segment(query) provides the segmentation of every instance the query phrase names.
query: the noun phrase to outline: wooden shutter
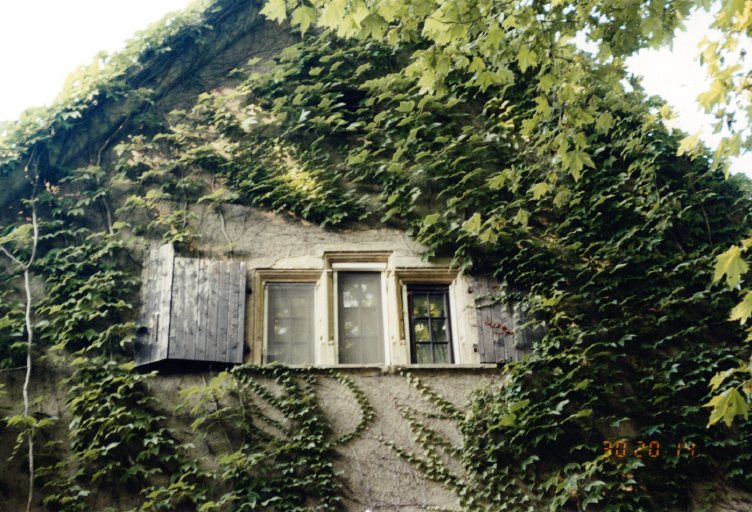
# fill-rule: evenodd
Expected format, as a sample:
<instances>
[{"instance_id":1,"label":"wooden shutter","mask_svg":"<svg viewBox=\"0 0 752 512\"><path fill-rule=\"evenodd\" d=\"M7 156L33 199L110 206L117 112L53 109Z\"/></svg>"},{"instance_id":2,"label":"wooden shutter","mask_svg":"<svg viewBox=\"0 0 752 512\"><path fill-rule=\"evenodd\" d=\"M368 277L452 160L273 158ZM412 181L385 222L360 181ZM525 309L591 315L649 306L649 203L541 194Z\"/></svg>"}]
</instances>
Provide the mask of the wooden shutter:
<instances>
[{"instance_id":1,"label":"wooden shutter","mask_svg":"<svg viewBox=\"0 0 752 512\"><path fill-rule=\"evenodd\" d=\"M478 337L478 349L482 363L500 363L519 360L531 351L533 342L542 335L542 329L525 326L529 319L521 303L503 300L503 291L499 283L491 277L485 276L475 276L473 280L473 291L477 315Z\"/></svg>"},{"instance_id":2,"label":"wooden shutter","mask_svg":"<svg viewBox=\"0 0 752 512\"><path fill-rule=\"evenodd\" d=\"M168 359L231 363L241 363L243 359L245 315L246 281L245 262L175 257L172 246L166 245L151 252L144 266L141 315L140 320L143 330L136 348L135 361L140 365Z\"/></svg>"},{"instance_id":3,"label":"wooden shutter","mask_svg":"<svg viewBox=\"0 0 752 512\"><path fill-rule=\"evenodd\" d=\"M135 351L134 358L138 366L167 358L167 345L173 277L174 249L169 243L149 252L142 271L141 306L139 321L140 329Z\"/></svg>"}]
</instances>

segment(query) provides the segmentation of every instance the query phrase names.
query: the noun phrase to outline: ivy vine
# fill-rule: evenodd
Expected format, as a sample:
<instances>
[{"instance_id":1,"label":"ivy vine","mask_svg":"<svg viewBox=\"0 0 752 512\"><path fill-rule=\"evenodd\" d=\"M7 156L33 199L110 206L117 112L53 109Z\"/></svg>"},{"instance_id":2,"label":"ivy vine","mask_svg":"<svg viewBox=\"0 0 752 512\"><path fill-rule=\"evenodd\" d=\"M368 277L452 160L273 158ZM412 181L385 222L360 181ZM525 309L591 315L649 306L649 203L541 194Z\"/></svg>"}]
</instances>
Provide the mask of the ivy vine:
<instances>
[{"instance_id":1,"label":"ivy vine","mask_svg":"<svg viewBox=\"0 0 752 512\"><path fill-rule=\"evenodd\" d=\"M578 100L601 115L590 119L570 119L539 98L550 95L520 62L513 81L482 84L467 66L446 71L442 95L421 95L407 57L426 48L424 40L397 43L342 40L327 33L310 35L264 67L236 70L237 88L200 94L192 107L143 122L141 132L119 137L112 158L60 169L40 158L39 253L30 269L46 286L44 298L34 307L34 326L43 345L34 347L34 358L58 354L72 369L68 381L66 456L40 471L47 507L65 512L101 508L99 489L111 484L136 496L134 510L337 510L343 490L333 466L336 446L361 434L375 414L360 390L343 375L332 376L351 391L363 414L356 430L336 439L316 400L317 373L279 368L240 367L188 392L185 397L196 430L206 436L227 435L228 447L211 468L201 462L193 445L180 437L151 390L152 375L137 374L128 362L135 334L134 311L140 243L160 239L190 246L199 239L192 226L191 205L201 202L262 205L331 227L381 221L405 229L426 247L428 255L449 255L462 268L497 275L511 291L526 296L531 313L547 323L547 331L530 358L510 367L506 384L478 392L465 412L411 378L441 419L455 422L462 433L463 445L448 444L409 407L402 411L422 447L422 455L394 446L427 476L454 489L467 510L663 510L688 504L687 487L710 478L751 490L752 431L748 424L707 429L708 382L715 373L736 367L743 329L725 320L735 297L711 289L713 258L752 229L750 192L711 168L707 158L676 157L682 134L669 132L660 121L661 103L644 95L637 84L614 93L611 69L578 55L577 69L592 85ZM104 73L115 84L100 97L93 78L72 103L64 103L41 124L27 117L9 131L0 150L2 175L16 171L37 149L41 155L61 150L53 129L66 130L98 100L149 99L149 92L128 89L125 65ZM0 367L21 365L20 343L29 330L20 311L16 273L0 282ZM603 456L604 439L656 439L666 443L693 442L700 453L653 461ZM175 33L206 31L201 17L164 29L138 47L144 59ZM1 238L22 248L29 235L28 201L17 218L3 219ZM578 123L578 139L541 149L534 139L556 132L562 123ZM547 173L551 160L566 160L567 174ZM461 461L461 475L447 470L446 457ZM719 391L741 385L732 371ZM23 421L9 424L26 440ZM47 429L54 417L32 426Z\"/></svg>"}]
</instances>

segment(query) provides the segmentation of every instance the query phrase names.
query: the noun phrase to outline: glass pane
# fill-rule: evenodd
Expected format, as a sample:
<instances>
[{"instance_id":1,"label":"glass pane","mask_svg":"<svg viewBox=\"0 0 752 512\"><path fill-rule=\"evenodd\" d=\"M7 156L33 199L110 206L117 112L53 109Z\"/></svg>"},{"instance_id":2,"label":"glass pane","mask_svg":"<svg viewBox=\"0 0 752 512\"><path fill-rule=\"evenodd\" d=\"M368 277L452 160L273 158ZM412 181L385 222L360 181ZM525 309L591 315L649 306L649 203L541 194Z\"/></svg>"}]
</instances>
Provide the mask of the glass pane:
<instances>
[{"instance_id":1,"label":"glass pane","mask_svg":"<svg viewBox=\"0 0 752 512\"><path fill-rule=\"evenodd\" d=\"M341 284L340 288L342 292L341 297L341 306L347 309L359 307L359 302L360 292L358 288L357 283L350 283L346 284Z\"/></svg>"},{"instance_id":2,"label":"glass pane","mask_svg":"<svg viewBox=\"0 0 752 512\"><path fill-rule=\"evenodd\" d=\"M379 316L367 313L362 315L362 317L360 321L360 325L362 329L362 336L367 337L375 338L379 336L381 331L381 324L382 320Z\"/></svg>"},{"instance_id":3,"label":"glass pane","mask_svg":"<svg viewBox=\"0 0 752 512\"><path fill-rule=\"evenodd\" d=\"M266 357L269 362L276 361L287 364L314 364L314 332L313 309L314 285L307 283L268 283L266 287L267 291L267 353Z\"/></svg>"},{"instance_id":4,"label":"glass pane","mask_svg":"<svg viewBox=\"0 0 752 512\"><path fill-rule=\"evenodd\" d=\"M448 348L448 344L433 344L434 354L434 363L450 363Z\"/></svg>"},{"instance_id":5,"label":"glass pane","mask_svg":"<svg viewBox=\"0 0 752 512\"><path fill-rule=\"evenodd\" d=\"M428 320L415 320L414 324L415 342L426 342L430 340L428 325Z\"/></svg>"},{"instance_id":6,"label":"glass pane","mask_svg":"<svg viewBox=\"0 0 752 512\"><path fill-rule=\"evenodd\" d=\"M311 298L304 294L300 294L291 296L290 305L291 303L291 312L292 316L299 317L306 317L305 312L311 308Z\"/></svg>"},{"instance_id":7,"label":"glass pane","mask_svg":"<svg viewBox=\"0 0 752 512\"><path fill-rule=\"evenodd\" d=\"M413 305L412 314L414 317L421 316L428 316L428 297L425 295L419 295L417 294L413 296Z\"/></svg>"},{"instance_id":8,"label":"glass pane","mask_svg":"<svg viewBox=\"0 0 752 512\"><path fill-rule=\"evenodd\" d=\"M309 318L296 318L291 321L291 334L290 338L292 342L305 345L306 341L313 338L311 331L311 323Z\"/></svg>"},{"instance_id":9,"label":"glass pane","mask_svg":"<svg viewBox=\"0 0 752 512\"><path fill-rule=\"evenodd\" d=\"M417 284L408 286L409 308L411 327L410 335L412 351L412 360L418 364L446 364L452 362L450 324L448 304L448 287L443 285Z\"/></svg>"},{"instance_id":10,"label":"glass pane","mask_svg":"<svg viewBox=\"0 0 752 512\"><path fill-rule=\"evenodd\" d=\"M431 319L431 341L448 341L448 323L446 319Z\"/></svg>"},{"instance_id":11,"label":"glass pane","mask_svg":"<svg viewBox=\"0 0 752 512\"><path fill-rule=\"evenodd\" d=\"M271 334L271 338L276 342L287 343L291 340L290 336L291 332L289 319L283 318L273 318L273 329Z\"/></svg>"},{"instance_id":12,"label":"glass pane","mask_svg":"<svg viewBox=\"0 0 752 512\"><path fill-rule=\"evenodd\" d=\"M312 360L308 358L310 350L309 345L305 343L294 343L294 342L289 345L289 351L286 355L286 362L289 364L312 364Z\"/></svg>"},{"instance_id":13,"label":"glass pane","mask_svg":"<svg viewBox=\"0 0 752 512\"><path fill-rule=\"evenodd\" d=\"M429 364L433 362L431 344L415 344L416 352L416 364Z\"/></svg>"},{"instance_id":14,"label":"glass pane","mask_svg":"<svg viewBox=\"0 0 752 512\"><path fill-rule=\"evenodd\" d=\"M382 317L381 294L381 274L376 272L338 272L337 276L338 288L338 323L339 362L347 364L379 364L384 362L383 322Z\"/></svg>"},{"instance_id":15,"label":"glass pane","mask_svg":"<svg viewBox=\"0 0 752 512\"><path fill-rule=\"evenodd\" d=\"M429 306L430 316L433 317L445 317L446 315L444 309L444 295L430 294Z\"/></svg>"},{"instance_id":16,"label":"glass pane","mask_svg":"<svg viewBox=\"0 0 752 512\"><path fill-rule=\"evenodd\" d=\"M363 337L360 341L362 356L362 363L378 363L383 362L383 341L381 338L369 337Z\"/></svg>"},{"instance_id":17,"label":"glass pane","mask_svg":"<svg viewBox=\"0 0 752 512\"><path fill-rule=\"evenodd\" d=\"M341 320L343 330L345 337L349 339L355 337L359 337L361 334L360 315L358 310L350 308L343 311L343 314Z\"/></svg>"},{"instance_id":18,"label":"glass pane","mask_svg":"<svg viewBox=\"0 0 752 512\"><path fill-rule=\"evenodd\" d=\"M275 311L275 316L289 317L291 313L289 297L285 294L274 294L274 296L270 298L271 305L270 309Z\"/></svg>"},{"instance_id":19,"label":"glass pane","mask_svg":"<svg viewBox=\"0 0 752 512\"><path fill-rule=\"evenodd\" d=\"M363 286L361 297L361 302L360 306L366 308L373 308L377 307L379 302L377 292L378 294L379 290L374 290L367 286Z\"/></svg>"}]
</instances>

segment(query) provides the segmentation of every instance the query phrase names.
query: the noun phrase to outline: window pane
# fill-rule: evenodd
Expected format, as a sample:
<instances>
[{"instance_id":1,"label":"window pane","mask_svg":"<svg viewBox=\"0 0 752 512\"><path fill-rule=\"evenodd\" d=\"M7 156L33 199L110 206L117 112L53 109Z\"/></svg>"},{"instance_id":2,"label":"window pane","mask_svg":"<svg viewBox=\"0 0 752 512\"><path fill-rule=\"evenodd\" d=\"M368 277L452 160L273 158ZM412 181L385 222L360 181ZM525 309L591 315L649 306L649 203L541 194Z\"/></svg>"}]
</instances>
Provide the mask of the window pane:
<instances>
[{"instance_id":1,"label":"window pane","mask_svg":"<svg viewBox=\"0 0 752 512\"><path fill-rule=\"evenodd\" d=\"M433 363L450 363L448 349L448 344L433 344L434 352L434 358Z\"/></svg>"},{"instance_id":2,"label":"window pane","mask_svg":"<svg viewBox=\"0 0 752 512\"><path fill-rule=\"evenodd\" d=\"M314 364L314 326L313 311L314 283L268 283L266 287L267 293L267 362L276 361L287 364Z\"/></svg>"},{"instance_id":3,"label":"window pane","mask_svg":"<svg viewBox=\"0 0 752 512\"><path fill-rule=\"evenodd\" d=\"M438 363L442 364L453 362L451 350L451 336L448 306L448 287L432 285L414 285L408 287L408 308L410 324L411 358L413 363L422 364Z\"/></svg>"},{"instance_id":4,"label":"window pane","mask_svg":"<svg viewBox=\"0 0 752 512\"><path fill-rule=\"evenodd\" d=\"M273 318L272 321L273 322L272 339L280 343L290 343L290 320L287 318L281 317L283 318Z\"/></svg>"},{"instance_id":5,"label":"window pane","mask_svg":"<svg viewBox=\"0 0 752 512\"><path fill-rule=\"evenodd\" d=\"M423 344L419 343L415 345L416 351L416 363L421 364L428 364L433 363L432 354L432 350L430 342Z\"/></svg>"},{"instance_id":6,"label":"window pane","mask_svg":"<svg viewBox=\"0 0 752 512\"><path fill-rule=\"evenodd\" d=\"M430 341L430 338L428 326L428 320L414 320L414 338L416 342L426 342Z\"/></svg>"},{"instance_id":7,"label":"window pane","mask_svg":"<svg viewBox=\"0 0 752 512\"><path fill-rule=\"evenodd\" d=\"M431 341L440 341L444 342L448 341L448 323L446 319L431 319Z\"/></svg>"},{"instance_id":8,"label":"window pane","mask_svg":"<svg viewBox=\"0 0 752 512\"><path fill-rule=\"evenodd\" d=\"M428 316L428 295L420 295L416 294L413 298L413 302L412 315L415 317L423 317Z\"/></svg>"},{"instance_id":9,"label":"window pane","mask_svg":"<svg viewBox=\"0 0 752 512\"><path fill-rule=\"evenodd\" d=\"M377 272L337 272L338 288L338 323L339 362L346 364L380 364L384 362L384 351L381 288L381 275Z\"/></svg>"},{"instance_id":10,"label":"window pane","mask_svg":"<svg viewBox=\"0 0 752 512\"><path fill-rule=\"evenodd\" d=\"M429 311L431 317L445 317L444 306L444 296L442 295L431 294L429 301Z\"/></svg>"}]
</instances>

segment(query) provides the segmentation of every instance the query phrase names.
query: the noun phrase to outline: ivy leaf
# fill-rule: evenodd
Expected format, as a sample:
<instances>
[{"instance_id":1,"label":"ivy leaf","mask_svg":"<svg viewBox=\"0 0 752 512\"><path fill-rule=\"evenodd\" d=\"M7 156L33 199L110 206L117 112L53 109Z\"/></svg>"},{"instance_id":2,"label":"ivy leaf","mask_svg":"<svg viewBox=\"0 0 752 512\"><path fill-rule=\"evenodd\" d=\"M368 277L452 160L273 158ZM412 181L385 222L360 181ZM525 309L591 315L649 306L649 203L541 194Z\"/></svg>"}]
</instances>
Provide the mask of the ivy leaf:
<instances>
[{"instance_id":1,"label":"ivy leaf","mask_svg":"<svg viewBox=\"0 0 752 512\"><path fill-rule=\"evenodd\" d=\"M598 117L596 121L596 129L599 133L606 134L610 130L613 125L613 116L609 112L605 112Z\"/></svg>"},{"instance_id":2,"label":"ivy leaf","mask_svg":"<svg viewBox=\"0 0 752 512\"><path fill-rule=\"evenodd\" d=\"M281 23L286 19L287 15L286 9L285 0L268 0L263 8L260 12L262 14L268 18L273 21L277 21Z\"/></svg>"},{"instance_id":3,"label":"ivy leaf","mask_svg":"<svg viewBox=\"0 0 752 512\"><path fill-rule=\"evenodd\" d=\"M539 96L534 99L536 106L536 110L540 113L543 118L548 118L551 114L551 108L549 103L545 96Z\"/></svg>"},{"instance_id":4,"label":"ivy leaf","mask_svg":"<svg viewBox=\"0 0 752 512\"><path fill-rule=\"evenodd\" d=\"M711 379L709 384L711 391L715 392L723 383L727 378L741 370L738 368L732 368L727 370L716 373Z\"/></svg>"},{"instance_id":5,"label":"ivy leaf","mask_svg":"<svg viewBox=\"0 0 752 512\"><path fill-rule=\"evenodd\" d=\"M292 12L291 19L291 23L296 26L299 26L302 34L304 34L316 18L316 10L303 4Z\"/></svg>"},{"instance_id":6,"label":"ivy leaf","mask_svg":"<svg viewBox=\"0 0 752 512\"><path fill-rule=\"evenodd\" d=\"M704 108L706 112L710 112L716 104L720 102L724 96L725 89L722 80L714 80L710 88L706 91L698 95L697 100L700 105Z\"/></svg>"},{"instance_id":7,"label":"ivy leaf","mask_svg":"<svg viewBox=\"0 0 752 512\"><path fill-rule=\"evenodd\" d=\"M745 399L736 388L731 388L714 397L707 403L703 406L712 408L708 424L708 428L721 420L730 428L735 416L742 416L746 421L749 416L749 405Z\"/></svg>"},{"instance_id":8,"label":"ivy leaf","mask_svg":"<svg viewBox=\"0 0 752 512\"><path fill-rule=\"evenodd\" d=\"M227 189L223 187L219 187L209 194L203 196L198 199L196 203L201 203L205 201L210 201L219 203L224 202L229 202L238 198L238 194Z\"/></svg>"},{"instance_id":9,"label":"ivy leaf","mask_svg":"<svg viewBox=\"0 0 752 512\"><path fill-rule=\"evenodd\" d=\"M547 73L541 77L539 83L541 90L545 92L549 92L553 87L555 83L554 79L552 75Z\"/></svg>"},{"instance_id":10,"label":"ivy leaf","mask_svg":"<svg viewBox=\"0 0 752 512\"><path fill-rule=\"evenodd\" d=\"M406 113L411 111L413 110L415 106L415 102L413 101L406 101L404 102L400 102L399 106L395 109L399 112L403 112Z\"/></svg>"},{"instance_id":11,"label":"ivy leaf","mask_svg":"<svg viewBox=\"0 0 752 512\"><path fill-rule=\"evenodd\" d=\"M594 163L587 153L579 149L575 149L567 152L562 160L565 166L576 181L578 181L581 177L584 166L595 167Z\"/></svg>"},{"instance_id":12,"label":"ivy leaf","mask_svg":"<svg viewBox=\"0 0 752 512\"><path fill-rule=\"evenodd\" d=\"M529 215L527 211L523 209L519 209L513 220L514 223L524 226L527 226L529 218Z\"/></svg>"},{"instance_id":13,"label":"ivy leaf","mask_svg":"<svg viewBox=\"0 0 752 512\"><path fill-rule=\"evenodd\" d=\"M718 282L725 274L727 286L731 288L735 287L741 280L741 276L748 271L748 265L741 255L741 251L740 247L735 245L717 257L714 275L713 282Z\"/></svg>"},{"instance_id":14,"label":"ivy leaf","mask_svg":"<svg viewBox=\"0 0 752 512\"><path fill-rule=\"evenodd\" d=\"M486 66L485 62L477 56L475 56L469 66L468 69L469 72L474 73L485 70Z\"/></svg>"},{"instance_id":15,"label":"ivy leaf","mask_svg":"<svg viewBox=\"0 0 752 512\"><path fill-rule=\"evenodd\" d=\"M733 321L734 320L739 320L741 324L746 323L749 317L752 316L752 291L747 291L747 292L743 300L732 309L729 319Z\"/></svg>"},{"instance_id":16,"label":"ivy leaf","mask_svg":"<svg viewBox=\"0 0 752 512\"><path fill-rule=\"evenodd\" d=\"M423 220L424 227L425 226L431 226L438 222L440 218L440 215L436 213L432 214L430 214L425 216Z\"/></svg>"},{"instance_id":17,"label":"ivy leaf","mask_svg":"<svg viewBox=\"0 0 752 512\"><path fill-rule=\"evenodd\" d=\"M688 136L682 139L677 150L677 156L687 155L693 157L697 155L700 149L700 134L699 132Z\"/></svg>"},{"instance_id":18,"label":"ivy leaf","mask_svg":"<svg viewBox=\"0 0 752 512\"><path fill-rule=\"evenodd\" d=\"M512 413L502 415L496 426L499 427L509 427L514 426L516 418L516 414Z\"/></svg>"},{"instance_id":19,"label":"ivy leaf","mask_svg":"<svg viewBox=\"0 0 752 512\"><path fill-rule=\"evenodd\" d=\"M473 235L478 235L480 231L481 227L481 218L480 214L476 212L471 217L471 218L465 221L462 226L462 229Z\"/></svg>"},{"instance_id":20,"label":"ivy leaf","mask_svg":"<svg viewBox=\"0 0 752 512\"><path fill-rule=\"evenodd\" d=\"M326 5L322 11L319 20L320 25L329 28L335 28L341 23L345 16L345 0L330 0Z\"/></svg>"},{"instance_id":21,"label":"ivy leaf","mask_svg":"<svg viewBox=\"0 0 752 512\"><path fill-rule=\"evenodd\" d=\"M17 243L22 244L30 240L32 231L33 228L31 224L24 224L17 227L12 231L6 235L0 238L0 244L4 244L9 242L13 242Z\"/></svg>"},{"instance_id":22,"label":"ivy leaf","mask_svg":"<svg viewBox=\"0 0 752 512\"><path fill-rule=\"evenodd\" d=\"M519 51L517 56L517 60L521 71L524 72L530 67L536 66L537 60L537 56L534 50L531 50L528 46L523 46Z\"/></svg>"},{"instance_id":23,"label":"ivy leaf","mask_svg":"<svg viewBox=\"0 0 752 512\"><path fill-rule=\"evenodd\" d=\"M544 195L548 193L550 189L550 187L547 183L543 182L539 182L530 187L530 191L532 195L533 200L539 201Z\"/></svg>"}]
</instances>

